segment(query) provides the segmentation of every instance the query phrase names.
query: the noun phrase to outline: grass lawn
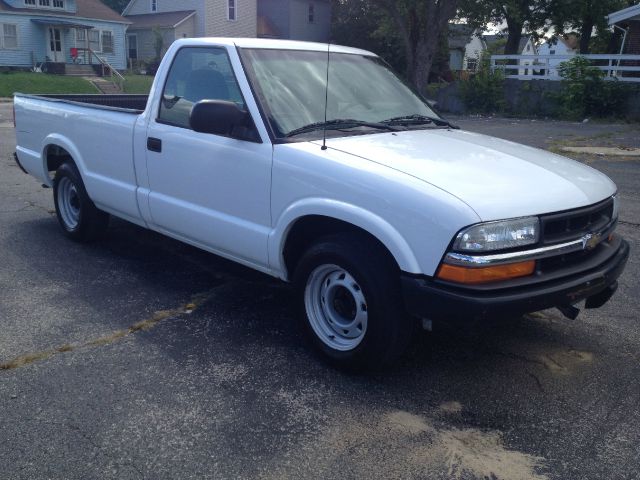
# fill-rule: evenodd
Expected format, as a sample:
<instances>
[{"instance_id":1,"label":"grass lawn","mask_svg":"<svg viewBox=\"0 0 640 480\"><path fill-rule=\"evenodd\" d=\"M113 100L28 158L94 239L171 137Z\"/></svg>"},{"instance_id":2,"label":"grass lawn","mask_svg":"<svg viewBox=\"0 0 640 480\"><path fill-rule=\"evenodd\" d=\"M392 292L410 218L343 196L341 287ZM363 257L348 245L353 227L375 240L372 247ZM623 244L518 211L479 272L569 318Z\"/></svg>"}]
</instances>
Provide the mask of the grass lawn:
<instances>
[{"instance_id":1,"label":"grass lawn","mask_svg":"<svg viewBox=\"0 0 640 480\"><path fill-rule=\"evenodd\" d=\"M126 81L124 87L124 93L131 94L149 94L154 78L153 76L139 75L125 75Z\"/></svg>"},{"instance_id":2,"label":"grass lawn","mask_svg":"<svg viewBox=\"0 0 640 480\"><path fill-rule=\"evenodd\" d=\"M0 73L0 97L12 97L14 92L44 94L81 94L85 93L92 94L98 93L96 89L90 82L78 77L68 77L41 73L21 72L11 72L7 73Z\"/></svg>"}]
</instances>

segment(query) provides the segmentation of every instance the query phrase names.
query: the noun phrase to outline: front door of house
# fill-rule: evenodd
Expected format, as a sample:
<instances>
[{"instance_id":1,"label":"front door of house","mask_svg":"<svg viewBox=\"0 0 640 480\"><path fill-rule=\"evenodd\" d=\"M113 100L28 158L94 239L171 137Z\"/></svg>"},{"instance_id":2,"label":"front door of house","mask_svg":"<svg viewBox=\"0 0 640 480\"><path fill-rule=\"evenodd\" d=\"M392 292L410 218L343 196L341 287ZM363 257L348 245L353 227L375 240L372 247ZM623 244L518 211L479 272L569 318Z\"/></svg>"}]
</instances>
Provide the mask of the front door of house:
<instances>
[{"instance_id":1,"label":"front door of house","mask_svg":"<svg viewBox=\"0 0 640 480\"><path fill-rule=\"evenodd\" d=\"M65 62L63 51L62 33L61 29L53 27L49 27L48 30L47 55L53 62Z\"/></svg>"},{"instance_id":2,"label":"front door of house","mask_svg":"<svg viewBox=\"0 0 640 480\"><path fill-rule=\"evenodd\" d=\"M137 34L130 34L127 36L128 44L128 58L132 60L137 60L138 58Z\"/></svg>"}]
</instances>

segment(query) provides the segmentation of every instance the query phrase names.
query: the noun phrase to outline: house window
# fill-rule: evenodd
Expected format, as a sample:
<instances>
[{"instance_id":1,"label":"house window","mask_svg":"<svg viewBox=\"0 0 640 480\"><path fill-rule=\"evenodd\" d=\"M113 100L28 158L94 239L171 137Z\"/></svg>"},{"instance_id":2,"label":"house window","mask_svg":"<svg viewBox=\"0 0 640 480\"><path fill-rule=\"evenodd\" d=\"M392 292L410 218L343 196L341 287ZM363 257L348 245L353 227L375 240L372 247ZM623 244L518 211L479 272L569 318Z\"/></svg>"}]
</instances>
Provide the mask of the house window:
<instances>
[{"instance_id":1,"label":"house window","mask_svg":"<svg viewBox=\"0 0 640 480\"><path fill-rule=\"evenodd\" d=\"M103 31L101 32L102 38L102 53L106 53L109 54L114 52L113 39L112 32L110 31Z\"/></svg>"},{"instance_id":2,"label":"house window","mask_svg":"<svg viewBox=\"0 0 640 480\"><path fill-rule=\"evenodd\" d=\"M228 0L228 20L234 21L237 19L236 10L236 0Z\"/></svg>"},{"instance_id":3,"label":"house window","mask_svg":"<svg viewBox=\"0 0 640 480\"><path fill-rule=\"evenodd\" d=\"M53 0L53 7L55 8L64 9L64 0Z\"/></svg>"},{"instance_id":4,"label":"house window","mask_svg":"<svg viewBox=\"0 0 640 480\"><path fill-rule=\"evenodd\" d=\"M478 59L476 58L468 58L467 61L467 70L472 72L476 72L478 67Z\"/></svg>"},{"instance_id":5,"label":"house window","mask_svg":"<svg viewBox=\"0 0 640 480\"><path fill-rule=\"evenodd\" d=\"M39 0L39 5L45 7L50 7L51 5L51 4L50 0Z\"/></svg>"},{"instance_id":6,"label":"house window","mask_svg":"<svg viewBox=\"0 0 640 480\"><path fill-rule=\"evenodd\" d=\"M157 0L151 0L151 12L157 12Z\"/></svg>"},{"instance_id":7,"label":"house window","mask_svg":"<svg viewBox=\"0 0 640 480\"><path fill-rule=\"evenodd\" d=\"M310 3L308 9L308 23L315 23L315 5L312 3Z\"/></svg>"},{"instance_id":8,"label":"house window","mask_svg":"<svg viewBox=\"0 0 640 480\"><path fill-rule=\"evenodd\" d=\"M80 44L84 47L85 46L86 38L86 30L82 29L76 29L76 44Z\"/></svg>"},{"instance_id":9,"label":"house window","mask_svg":"<svg viewBox=\"0 0 640 480\"><path fill-rule=\"evenodd\" d=\"M557 52L555 50L550 50L550 55L553 55Z\"/></svg>"},{"instance_id":10,"label":"house window","mask_svg":"<svg viewBox=\"0 0 640 480\"><path fill-rule=\"evenodd\" d=\"M24 4L27 6L35 6L36 4L36 0L24 0Z\"/></svg>"},{"instance_id":11,"label":"house window","mask_svg":"<svg viewBox=\"0 0 640 480\"><path fill-rule=\"evenodd\" d=\"M98 30L90 30L89 33L89 48L95 52L100 52L100 31Z\"/></svg>"},{"instance_id":12,"label":"house window","mask_svg":"<svg viewBox=\"0 0 640 480\"><path fill-rule=\"evenodd\" d=\"M12 49L18 47L17 34L17 26L14 24L2 24L2 41L0 47L7 49Z\"/></svg>"}]
</instances>

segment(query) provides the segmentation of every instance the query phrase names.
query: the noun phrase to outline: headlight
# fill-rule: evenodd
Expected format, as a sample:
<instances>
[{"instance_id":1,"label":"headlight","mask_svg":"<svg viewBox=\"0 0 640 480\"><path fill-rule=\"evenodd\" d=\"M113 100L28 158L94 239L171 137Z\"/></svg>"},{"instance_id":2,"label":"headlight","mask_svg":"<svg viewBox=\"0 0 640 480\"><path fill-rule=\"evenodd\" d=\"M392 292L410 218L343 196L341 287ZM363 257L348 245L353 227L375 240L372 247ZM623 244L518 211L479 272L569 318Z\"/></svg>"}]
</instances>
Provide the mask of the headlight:
<instances>
[{"instance_id":1,"label":"headlight","mask_svg":"<svg viewBox=\"0 0 640 480\"><path fill-rule=\"evenodd\" d=\"M619 198L619 194L617 194L613 196L613 208L612 219L610 220L614 221L618 219L619 211L619 203L620 205Z\"/></svg>"},{"instance_id":2,"label":"headlight","mask_svg":"<svg viewBox=\"0 0 640 480\"><path fill-rule=\"evenodd\" d=\"M467 229L458 234L453 247L454 251L465 252L488 252L515 248L535 244L539 241L540 231L539 219L535 217L524 218L478 224Z\"/></svg>"}]
</instances>

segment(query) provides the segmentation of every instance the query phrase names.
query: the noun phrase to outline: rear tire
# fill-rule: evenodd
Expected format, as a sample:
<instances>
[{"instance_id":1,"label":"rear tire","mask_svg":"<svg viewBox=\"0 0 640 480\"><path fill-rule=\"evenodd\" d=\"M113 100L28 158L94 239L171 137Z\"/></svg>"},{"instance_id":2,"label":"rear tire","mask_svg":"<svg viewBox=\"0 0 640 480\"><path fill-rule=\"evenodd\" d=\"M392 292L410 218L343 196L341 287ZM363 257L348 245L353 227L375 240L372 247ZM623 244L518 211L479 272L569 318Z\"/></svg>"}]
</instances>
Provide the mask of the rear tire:
<instances>
[{"instance_id":1,"label":"rear tire","mask_svg":"<svg viewBox=\"0 0 640 480\"><path fill-rule=\"evenodd\" d=\"M88 195L77 167L72 162L65 162L57 169L53 184L54 202L58 221L65 235L77 242L89 242L97 239L104 235L109 223L109 215L97 208Z\"/></svg>"},{"instance_id":2,"label":"rear tire","mask_svg":"<svg viewBox=\"0 0 640 480\"><path fill-rule=\"evenodd\" d=\"M299 261L293 277L306 331L317 350L335 366L351 370L374 370L390 365L404 352L412 337L414 330L414 323L405 312L400 289L400 271L388 252L365 235L350 233L325 237L309 248Z\"/></svg>"}]
</instances>

